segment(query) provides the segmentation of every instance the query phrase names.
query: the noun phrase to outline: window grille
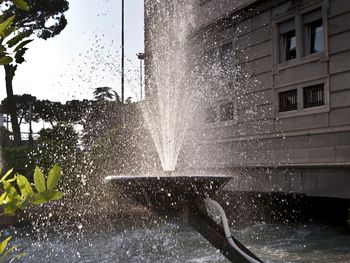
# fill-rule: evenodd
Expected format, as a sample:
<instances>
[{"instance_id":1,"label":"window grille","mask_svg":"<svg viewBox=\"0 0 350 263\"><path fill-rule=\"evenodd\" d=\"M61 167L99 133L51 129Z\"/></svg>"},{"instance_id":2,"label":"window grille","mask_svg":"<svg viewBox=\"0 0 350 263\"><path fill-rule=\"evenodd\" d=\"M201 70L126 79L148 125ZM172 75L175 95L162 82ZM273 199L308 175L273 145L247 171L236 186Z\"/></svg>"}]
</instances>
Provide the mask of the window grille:
<instances>
[{"instance_id":1,"label":"window grille","mask_svg":"<svg viewBox=\"0 0 350 263\"><path fill-rule=\"evenodd\" d=\"M279 110L280 112L284 112L293 110L297 110L297 89L293 89L295 90L291 90L279 93Z\"/></svg>"},{"instance_id":2,"label":"window grille","mask_svg":"<svg viewBox=\"0 0 350 263\"><path fill-rule=\"evenodd\" d=\"M317 85L308 87L306 87L303 89L304 101L304 108L307 108L321 106L325 104L324 97L324 86L322 83L321 85Z\"/></svg>"},{"instance_id":3,"label":"window grille","mask_svg":"<svg viewBox=\"0 0 350 263\"><path fill-rule=\"evenodd\" d=\"M217 114L216 107L213 106L206 109L206 119L205 117L206 123L212 123L216 122L217 118Z\"/></svg>"},{"instance_id":4,"label":"window grille","mask_svg":"<svg viewBox=\"0 0 350 263\"><path fill-rule=\"evenodd\" d=\"M221 104L220 107L220 121L227 121L234 120L235 118L235 110L234 103L232 102L226 102L228 103Z\"/></svg>"}]
</instances>

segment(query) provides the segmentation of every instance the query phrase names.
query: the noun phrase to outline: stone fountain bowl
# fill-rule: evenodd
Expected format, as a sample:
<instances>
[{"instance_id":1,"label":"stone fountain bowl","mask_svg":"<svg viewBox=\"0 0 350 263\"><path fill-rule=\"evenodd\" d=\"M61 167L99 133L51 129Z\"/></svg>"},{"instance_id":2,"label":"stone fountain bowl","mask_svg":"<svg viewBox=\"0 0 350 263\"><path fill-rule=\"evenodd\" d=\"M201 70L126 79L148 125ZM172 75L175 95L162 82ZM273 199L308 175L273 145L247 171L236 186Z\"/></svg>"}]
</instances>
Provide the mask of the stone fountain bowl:
<instances>
[{"instance_id":1,"label":"stone fountain bowl","mask_svg":"<svg viewBox=\"0 0 350 263\"><path fill-rule=\"evenodd\" d=\"M149 206L160 209L178 208L182 208L187 206L199 199L202 198L213 195L229 181L231 177L220 175L200 175L196 176L182 175L142 176L123 175L117 176L108 176L104 179L113 187L116 187L122 194L126 198L131 199L142 205Z\"/></svg>"}]
</instances>

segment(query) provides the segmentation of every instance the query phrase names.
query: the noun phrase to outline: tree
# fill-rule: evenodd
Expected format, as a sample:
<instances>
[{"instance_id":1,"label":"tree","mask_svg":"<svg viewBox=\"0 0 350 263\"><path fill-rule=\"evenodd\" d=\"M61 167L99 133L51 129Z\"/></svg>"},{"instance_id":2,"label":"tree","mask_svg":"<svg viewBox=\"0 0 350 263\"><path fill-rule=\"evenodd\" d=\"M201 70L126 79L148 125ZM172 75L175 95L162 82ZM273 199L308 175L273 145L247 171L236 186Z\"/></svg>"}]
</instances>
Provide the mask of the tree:
<instances>
[{"instance_id":1,"label":"tree","mask_svg":"<svg viewBox=\"0 0 350 263\"><path fill-rule=\"evenodd\" d=\"M18 122L20 126L23 123L29 123L32 121L36 122L39 120L39 116L34 110L33 112L33 107L37 101L36 97L29 94L25 94L21 95L15 95L13 96L14 102L16 109L17 116L19 120ZM1 103L1 107L2 113L9 114L10 114L10 107L8 98L5 98Z\"/></svg>"},{"instance_id":2,"label":"tree","mask_svg":"<svg viewBox=\"0 0 350 263\"><path fill-rule=\"evenodd\" d=\"M32 121L37 122L39 119L39 115L33 109L33 107L36 101L36 97L33 96L28 94L25 94L21 95L14 95L12 104L14 104L15 109L16 111L17 117L19 120L18 122L19 128L22 123L29 123L29 141L31 144L33 140L32 133ZM12 113L11 112L11 106L14 107L9 103L9 99L7 96L1 103L2 112L8 114Z\"/></svg>"},{"instance_id":3,"label":"tree","mask_svg":"<svg viewBox=\"0 0 350 263\"><path fill-rule=\"evenodd\" d=\"M67 101L65 105L66 121L67 123L74 124L80 124L84 126L84 128L86 124L86 120L87 116L91 109L92 101L90 101L85 99L81 101L77 100Z\"/></svg>"},{"instance_id":4,"label":"tree","mask_svg":"<svg viewBox=\"0 0 350 263\"><path fill-rule=\"evenodd\" d=\"M114 100L119 101L119 97L117 93L110 87L97 87L99 88L95 88L95 89L93 92L94 98L97 100L102 101L106 101L116 99Z\"/></svg>"},{"instance_id":5,"label":"tree","mask_svg":"<svg viewBox=\"0 0 350 263\"><path fill-rule=\"evenodd\" d=\"M25 0L14 0L12 1L3 1L4 7L2 15L3 23L0 24L1 44L0 48L4 54L0 58L0 64L4 65L7 96L9 102L12 128L13 129L15 145L20 145L21 141L20 131L20 127L18 123L16 110L14 106L13 92L13 88L12 84L18 65L24 62L24 55L27 49L25 46L33 40L27 37L36 36L39 38L46 39L53 37L60 33L65 27L67 23L64 13L69 7L67 0ZM4 39L13 37L5 43Z\"/></svg>"},{"instance_id":6,"label":"tree","mask_svg":"<svg viewBox=\"0 0 350 263\"><path fill-rule=\"evenodd\" d=\"M41 119L45 121L50 123L52 127L55 123L61 122L64 122L65 117L66 113L65 112L65 108L63 104L59 102L54 102L47 100L37 100L35 104L35 110Z\"/></svg>"}]
</instances>

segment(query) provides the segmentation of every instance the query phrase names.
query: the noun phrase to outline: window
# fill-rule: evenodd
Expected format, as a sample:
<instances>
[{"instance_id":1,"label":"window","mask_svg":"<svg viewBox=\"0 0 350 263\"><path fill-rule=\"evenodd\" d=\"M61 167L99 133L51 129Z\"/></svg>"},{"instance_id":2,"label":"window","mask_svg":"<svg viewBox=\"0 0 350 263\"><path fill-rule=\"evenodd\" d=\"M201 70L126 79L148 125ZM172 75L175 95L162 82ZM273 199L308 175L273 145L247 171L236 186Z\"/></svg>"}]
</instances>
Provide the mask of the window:
<instances>
[{"instance_id":1,"label":"window","mask_svg":"<svg viewBox=\"0 0 350 263\"><path fill-rule=\"evenodd\" d=\"M234 103L232 102L228 102L221 105L220 106L220 121L227 121L234 120L235 118L235 110Z\"/></svg>"},{"instance_id":2,"label":"window","mask_svg":"<svg viewBox=\"0 0 350 263\"><path fill-rule=\"evenodd\" d=\"M207 4L205 3L212 1L210 0L200 0L198 1L199 5L202 5Z\"/></svg>"},{"instance_id":3,"label":"window","mask_svg":"<svg viewBox=\"0 0 350 263\"><path fill-rule=\"evenodd\" d=\"M322 84L320 85L316 85L308 87L305 87L303 90L304 102L304 108L307 108L321 106L325 104L324 99L324 85Z\"/></svg>"},{"instance_id":4,"label":"window","mask_svg":"<svg viewBox=\"0 0 350 263\"><path fill-rule=\"evenodd\" d=\"M304 26L304 54L305 56L321 52L324 50L324 45L323 26L322 15L321 10L317 10L303 16Z\"/></svg>"},{"instance_id":5,"label":"window","mask_svg":"<svg viewBox=\"0 0 350 263\"><path fill-rule=\"evenodd\" d=\"M275 41L277 56L275 60L276 63L284 63L293 60L292 65L302 61L304 56L305 57L315 54L320 54L320 56L315 56L321 58L326 47L325 29L327 24L327 19L325 18L326 14L323 14L322 9L319 7L311 11L303 11L302 8L295 10L295 17L285 21L276 23L277 28L275 37L277 41ZM290 17L289 13L288 17Z\"/></svg>"},{"instance_id":6,"label":"window","mask_svg":"<svg viewBox=\"0 0 350 263\"><path fill-rule=\"evenodd\" d=\"M292 19L280 24L279 23L280 45L280 62L283 62L297 58L296 57L297 52L296 39L296 33L294 19Z\"/></svg>"},{"instance_id":7,"label":"window","mask_svg":"<svg viewBox=\"0 0 350 263\"><path fill-rule=\"evenodd\" d=\"M230 75L232 68L232 42L221 47L220 58L221 68L225 77L227 77Z\"/></svg>"},{"instance_id":8,"label":"window","mask_svg":"<svg viewBox=\"0 0 350 263\"><path fill-rule=\"evenodd\" d=\"M288 111L297 110L297 89L293 89L295 90L291 90L279 93L279 112L284 112Z\"/></svg>"},{"instance_id":9,"label":"window","mask_svg":"<svg viewBox=\"0 0 350 263\"><path fill-rule=\"evenodd\" d=\"M202 66L204 71L208 71L212 69L213 66L217 64L217 62L218 52L216 50L213 49L205 51L202 57Z\"/></svg>"},{"instance_id":10,"label":"window","mask_svg":"<svg viewBox=\"0 0 350 263\"><path fill-rule=\"evenodd\" d=\"M205 116L206 123L212 123L216 122L217 118L217 114L216 107L213 106L206 109L206 118Z\"/></svg>"}]
</instances>

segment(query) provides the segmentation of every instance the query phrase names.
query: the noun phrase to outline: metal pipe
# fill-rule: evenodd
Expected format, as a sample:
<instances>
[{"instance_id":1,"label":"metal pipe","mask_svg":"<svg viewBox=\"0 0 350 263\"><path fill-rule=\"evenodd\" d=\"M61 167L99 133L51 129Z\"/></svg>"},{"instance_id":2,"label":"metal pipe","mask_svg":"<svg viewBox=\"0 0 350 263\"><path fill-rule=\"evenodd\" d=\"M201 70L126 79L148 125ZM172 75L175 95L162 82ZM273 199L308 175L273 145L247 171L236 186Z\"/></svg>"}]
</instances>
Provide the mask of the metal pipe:
<instances>
[{"instance_id":1,"label":"metal pipe","mask_svg":"<svg viewBox=\"0 0 350 263\"><path fill-rule=\"evenodd\" d=\"M242 250L237 245L232 238L231 232L228 224L228 220L224 210L223 209L219 203L209 198L205 198L205 203L206 205L209 210L213 210L213 208L219 213L224 230L225 234L225 236L229 244L250 263L261 263L261 261L254 258L247 254Z\"/></svg>"}]
</instances>

